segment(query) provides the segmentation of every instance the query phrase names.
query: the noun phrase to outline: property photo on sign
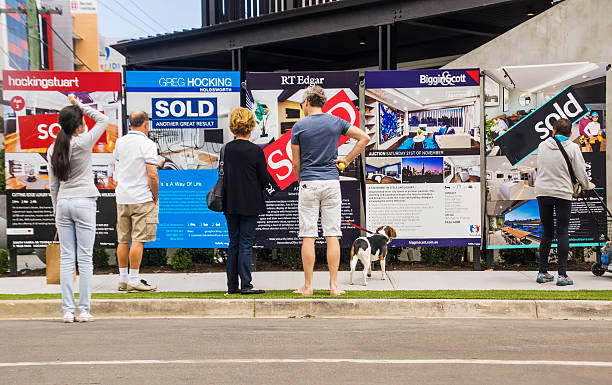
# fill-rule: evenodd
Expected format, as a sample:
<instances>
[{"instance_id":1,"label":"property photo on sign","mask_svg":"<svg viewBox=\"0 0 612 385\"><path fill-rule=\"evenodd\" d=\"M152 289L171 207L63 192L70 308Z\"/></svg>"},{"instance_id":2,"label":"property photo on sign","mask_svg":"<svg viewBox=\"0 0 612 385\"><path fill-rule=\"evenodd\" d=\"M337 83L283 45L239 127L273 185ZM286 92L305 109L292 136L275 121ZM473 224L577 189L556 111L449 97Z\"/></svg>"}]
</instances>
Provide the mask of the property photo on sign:
<instances>
[{"instance_id":1,"label":"property photo on sign","mask_svg":"<svg viewBox=\"0 0 612 385\"><path fill-rule=\"evenodd\" d=\"M509 108L498 105L485 105L487 212L489 216L487 248L521 248L538 247L542 234L536 194L536 186L538 179L538 146L552 136L552 127L555 121L562 118L570 120L572 127L568 140L577 144L581 150L589 180L595 184L596 191L586 191L581 198L573 200L570 227L570 244L574 246L592 246L600 244L606 221L605 210L595 193L605 200L606 194L606 148L605 103L606 83L605 78L606 64L582 62L544 65L509 66L485 70L485 82L498 84L494 88Z\"/></svg>"}]
</instances>

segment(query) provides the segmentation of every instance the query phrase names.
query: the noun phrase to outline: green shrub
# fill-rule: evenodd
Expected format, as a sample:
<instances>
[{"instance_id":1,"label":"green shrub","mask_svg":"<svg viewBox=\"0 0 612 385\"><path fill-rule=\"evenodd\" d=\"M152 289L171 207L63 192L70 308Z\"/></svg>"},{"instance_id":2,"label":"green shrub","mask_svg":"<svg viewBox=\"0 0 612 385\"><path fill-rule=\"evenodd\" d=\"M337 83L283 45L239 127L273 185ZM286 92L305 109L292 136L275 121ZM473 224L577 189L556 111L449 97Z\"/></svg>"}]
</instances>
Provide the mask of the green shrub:
<instances>
[{"instance_id":1,"label":"green shrub","mask_svg":"<svg viewBox=\"0 0 612 385\"><path fill-rule=\"evenodd\" d=\"M170 260L171 267L175 270L187 270L193 268L193 263L191 255L188 249L178 249L171 255Z\"/></svg>"},{"instance_id":2,"label":"green shrub","mask_svg":"<svg viewBox=\"0 0 612 385\"><path fill-rule=\"evenodd\" d=\"M7 250L1 249L0 250L0 274L5 273L9 268L9 254Z\"/></svg>"},{"instance_id":3,"label":"green shrub","mask_svg":"<svg viewBox=\"0 0 612 385\"><path fill-rule=\"evenodd\" d=\"M461 259L466 256L467 251L466 247L423 247L421 250L421 261L426 264L431 265L457 266L461 264Z\"/></svg>"},{"instance_id":4,"label":"green shrub","mask_svg":"<svg viewBox=\"0 0 612 385\"><path fill-rule=\"evenodd\" d=\"M108 260L109 256L108 252L104 249L100 248L96 248L93 252L93 264L95 268L105 268L109 266Z\"/></svg>"},{"instance_id":5,"label":"green shrub","mask_svg":"<svg viewBox=\"0 0 612 385\"><path fill-rule=\"evenodd\" d=\"M303 268L302 267L301 248L289 248L285 249L278 249L278 263L282 266L290 268L295 270Z\"/></svg>"},{"instance_id":6,"label":"green shrub","mask_svg":"<svg viewBox=\"0 0 612 385\"><path fill-rule=\"evenodd\" d=\"M512 264L517 264L524 265L533 264L537 263L537 248L521 248L517 249L500 249L500 256L505 263Z\"/></svg>"},{"instance_id":7,"label":"green shrub","mask_svg":"<svg viewBox=\"0 0 612 385\"><path fill-rule=\"evenodd\" d=\"M168 262L167 257L167 249L146 248L143 253L143 257L141 263L142 266L166 266Z\"/></svg>"},{"instance_id":8,"label":"green shrub","mask_svg":"<svg viewBox=\"0 0 612 385\"><path fill-rule=\"evenodd\" d=\"M209 248L190 248L186 249L190 254L194 263L198 263L213 264L215 260L215 249Z\"/></svg>"}]
</instances>

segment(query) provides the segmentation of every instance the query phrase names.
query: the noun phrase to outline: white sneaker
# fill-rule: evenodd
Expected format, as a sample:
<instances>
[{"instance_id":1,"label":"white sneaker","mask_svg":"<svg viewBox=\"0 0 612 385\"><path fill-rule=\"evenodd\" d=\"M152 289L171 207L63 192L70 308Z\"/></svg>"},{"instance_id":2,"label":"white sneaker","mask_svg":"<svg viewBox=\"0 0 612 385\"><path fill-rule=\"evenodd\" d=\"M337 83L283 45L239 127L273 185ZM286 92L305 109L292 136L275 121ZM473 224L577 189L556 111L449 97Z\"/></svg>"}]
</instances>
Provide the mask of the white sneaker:
<instances>
[{"instance_id":1,"label":"white sneaker","mask_svg":"<svg viewBox=\"0 0 612 385\"><path fill-rule=\"evenodd\" d=\"M68 313L64 313L63 322L66 323L72 323L76 320L75 319L74 313L70 312L66 312Z\"/></svg>"},{"instance_id":2,"label":"white sneaker","mask_svg":"<svg viewBox=\"0 0 612 385\"><path fill-rule=\"evenodd\" d=\"M79 322L94 322L94 317L89 313L80 313L79 316Z\"/></svg>"},{"instance_id":3,"label":"white sneaker","mask_svg":"<svg viewBox=\"0 0 612 385\"><path fill-rule=\"evenodd\" d=\"M157 286L148 284L144 279L141 279L138 283L131 285L133 284L128 283L126 289L129 292L140 292L155 291L157 288Z\"/></svg>"}]
</instances>

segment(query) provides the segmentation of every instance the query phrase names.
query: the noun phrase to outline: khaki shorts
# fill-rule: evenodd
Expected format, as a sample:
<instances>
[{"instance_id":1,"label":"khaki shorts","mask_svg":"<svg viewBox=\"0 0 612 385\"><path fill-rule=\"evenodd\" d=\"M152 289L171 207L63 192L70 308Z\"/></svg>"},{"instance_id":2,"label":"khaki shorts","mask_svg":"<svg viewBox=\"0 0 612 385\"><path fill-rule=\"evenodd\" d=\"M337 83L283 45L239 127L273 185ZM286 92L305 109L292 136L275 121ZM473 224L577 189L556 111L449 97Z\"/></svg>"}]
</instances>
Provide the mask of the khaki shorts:
<instances>
[{"instance_id":1,"label":"khaki shorts","mask_svg":"<svg viewBox=\"0 0 612 385\"><path fill-rule=\"evenodd\" d=\"M151 201L139 204L117 204L117 225L118 243L145 242L155 241L157 228L159 207L157 203Z\"/></svg>"},{"instance_id":2,"label":"khaki shorts","mask_svg":"<svg viewBox=\"0 0 612 385\"><path fill-rule=\"evenodd\" d=\"M324 237L337 236L342 236L341 227L341 204L342 202L340 184L339 180L319 180L317 181L301 181L299 189L298 211L299 215L299 237L318 237L318 224L319 212L321 216L321 223Z\"/></svg>"}]
</instances>

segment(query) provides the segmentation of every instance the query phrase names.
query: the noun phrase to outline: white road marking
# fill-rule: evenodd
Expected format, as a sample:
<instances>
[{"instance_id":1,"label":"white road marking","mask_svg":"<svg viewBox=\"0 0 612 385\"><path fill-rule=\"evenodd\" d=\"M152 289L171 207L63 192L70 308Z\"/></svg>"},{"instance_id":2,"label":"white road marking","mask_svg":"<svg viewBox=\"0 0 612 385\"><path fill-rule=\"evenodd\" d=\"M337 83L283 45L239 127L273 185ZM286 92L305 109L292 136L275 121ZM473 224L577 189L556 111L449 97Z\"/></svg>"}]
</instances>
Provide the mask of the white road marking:
<instances>
[{"instance_id":1,"label":"white road marking","mask_svg":"<svg viewBox=\"0 0 612 385\"><path fill-rule=\"evenodd\" d=\"M109 365L162 365L193 364L199 365L224 364L307 364L311 363L328 364L348 363L353 364L363 364L424 365L447 365L451 364L470 365L510 365L523 366L527 365L568 366L579 366L612 367L612 362L590 361L558 361L536 360L496 360L474 359L405 359L349 359L306 358L302 359L219 359L197 360L121 360L99 361L59 361L37 362L10 362L0 363L0 367L48 366Z\"/></svg>"}]
</instances>

